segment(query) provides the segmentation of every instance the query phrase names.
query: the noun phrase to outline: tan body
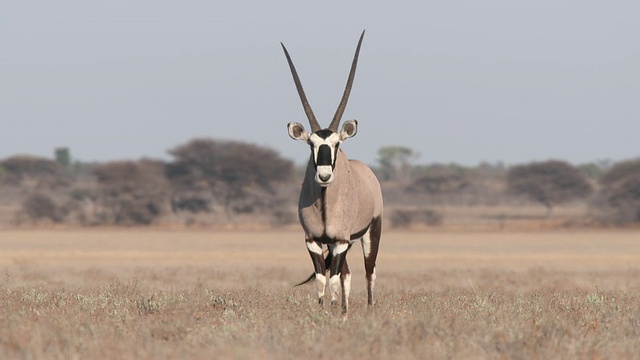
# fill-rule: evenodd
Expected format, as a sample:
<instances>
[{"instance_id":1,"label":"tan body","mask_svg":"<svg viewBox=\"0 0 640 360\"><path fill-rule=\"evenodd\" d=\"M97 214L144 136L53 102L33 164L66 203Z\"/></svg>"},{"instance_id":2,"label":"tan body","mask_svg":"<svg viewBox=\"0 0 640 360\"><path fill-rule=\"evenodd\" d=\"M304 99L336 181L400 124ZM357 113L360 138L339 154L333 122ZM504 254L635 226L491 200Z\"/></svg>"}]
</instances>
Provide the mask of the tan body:
<instances>
[{"instance_id":1,"label":"tan body","mask_svg":"<svg viewBox=\"0 0 640 360\"><path fill-rule=\"evenodd\" d=\"M349 160L344 152L340 149L337 153L336 165L334 170L335 180L330 186L322 187L314 180L315 172L313 161L309 162L302 187L299 202L299 217L307 239L347 240L351 240L352 235L360 233L369 227L373 218L382 216L383 203L380 186L377 179L368 166L357 160Z\"/></svg>"}]
</instances>

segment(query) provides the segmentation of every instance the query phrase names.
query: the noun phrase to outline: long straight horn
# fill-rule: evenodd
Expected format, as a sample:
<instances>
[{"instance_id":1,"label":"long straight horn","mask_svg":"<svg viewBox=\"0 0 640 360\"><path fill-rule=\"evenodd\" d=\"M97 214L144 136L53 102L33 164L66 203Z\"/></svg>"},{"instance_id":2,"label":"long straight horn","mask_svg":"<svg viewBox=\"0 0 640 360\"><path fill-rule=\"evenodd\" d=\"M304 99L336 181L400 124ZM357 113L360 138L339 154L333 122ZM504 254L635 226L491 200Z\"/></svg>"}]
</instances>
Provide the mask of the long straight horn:
<instances>
[{"instance_id":1,"label":"long straight horn","mask_svg":"<svg viewBox=\"0 0 640 360\"><path fill-rule=\"evenodd\" d=\"M294 81L305 112L310 124L312 132L320 130L321 128L309 104L304 91L300 80L294 65L286 48L282 42L281 44L287 59Z\"/></svg>"},{"instance_id":2,"label":"long straight horn","mask_svg":"<svg viewBox=\"0 0 640 360\"><path fill-rule=\"evenodd\" d=\"M340 123L341 119L346 107L349 97L354 79L358 60L361 45L364 37L365 31L363 31L360 37L354 57L351 68L347 83L345 88L343 96L336 112L333 119L328 128L330 130L336 132Z\"/></svg>"}]
</instances>

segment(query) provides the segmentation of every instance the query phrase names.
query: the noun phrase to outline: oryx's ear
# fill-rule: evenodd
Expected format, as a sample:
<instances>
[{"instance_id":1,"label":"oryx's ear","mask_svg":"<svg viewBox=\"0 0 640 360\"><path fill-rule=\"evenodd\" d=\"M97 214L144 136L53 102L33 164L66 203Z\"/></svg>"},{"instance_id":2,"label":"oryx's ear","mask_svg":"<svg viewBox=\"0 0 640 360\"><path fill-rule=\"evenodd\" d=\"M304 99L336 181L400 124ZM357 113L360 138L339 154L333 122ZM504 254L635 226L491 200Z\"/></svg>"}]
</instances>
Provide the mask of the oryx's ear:
<instances>
[{"instance_id":1,"label":"oryx's ear","mask_svg":"<svg viewBox=\"0 0 640 360\"><path fill-rule=\"evenodd\" d=\"M339 136L340 134L340 140L343 141L347 139L348 138L355 136L357 132L357 128L358 124L357 120L349 120L344 122L341 130Z\"/></svg>"},{"instance_id":2,"label":"oryx's ear","mask_svg":"<svg viewBox=\"0 0 640 360\"><path fill-rule=\"evenodd\" d=\"M288 129L288 133L291 138L295 140L301 140L306 141L308 140L310 135L304 128L302 124L295 122L291 122L287 124Z\"/></svg>"}]
</instances>

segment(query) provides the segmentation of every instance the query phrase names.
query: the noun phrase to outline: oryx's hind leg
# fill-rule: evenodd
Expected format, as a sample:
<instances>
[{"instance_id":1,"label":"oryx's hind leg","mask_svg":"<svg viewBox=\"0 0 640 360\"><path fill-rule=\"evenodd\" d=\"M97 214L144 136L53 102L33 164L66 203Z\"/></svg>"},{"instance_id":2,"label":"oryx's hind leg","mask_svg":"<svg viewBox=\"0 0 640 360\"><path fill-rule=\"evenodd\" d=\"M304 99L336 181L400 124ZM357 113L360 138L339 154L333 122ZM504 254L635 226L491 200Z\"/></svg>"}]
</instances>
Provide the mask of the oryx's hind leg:
<instances>
[{"instance_id":1,"label":"oryx's hind leg","mask_svg":"<svg viewBox=\"0 0 640 360\"><path fill-rule=\"evenodd\" d=\"M347 261L345 257L344 263L341 270L340 276L342 291L342 312L345 313L348 311L348 302L351 289L351 275Z\"/></svg>"},{"instance_id":2,"label":"oryx's hind leg","mask_svg":"<svg viewBox=\"0 0 640 360\"><path fill-rule=\"evenodd\" d=\"M376 262L381 234L382 222L381 216L373 219L369 229L361 239L364 257L365 272L367 281L368 301L368 305L374 305L374 289L376 277Z\"/></svg>"},{"instance_id":3,"label":"oryx's hind leg","mask_svg":"<svg viewBox=\"0 0 640 360\"><path fill-rule=\"evenodd\" d=\"M326 278L325 273L326 269L325 264L325 259L323 255L322 247L322 243L319 242L312 239L307 239L306 244L314 266L316 287L318 295L318 301L320 305L323 305L323 302L326 284Z\"/></svg>"}]
</instances>

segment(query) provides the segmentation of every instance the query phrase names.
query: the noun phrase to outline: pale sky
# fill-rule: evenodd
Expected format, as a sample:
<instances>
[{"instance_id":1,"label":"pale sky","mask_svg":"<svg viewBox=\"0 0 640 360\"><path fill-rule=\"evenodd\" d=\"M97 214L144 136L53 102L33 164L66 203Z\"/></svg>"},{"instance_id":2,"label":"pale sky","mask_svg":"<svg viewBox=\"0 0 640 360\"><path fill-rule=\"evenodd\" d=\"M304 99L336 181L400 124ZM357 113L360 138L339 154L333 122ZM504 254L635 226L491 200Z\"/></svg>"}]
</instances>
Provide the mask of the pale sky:
<instances>
[{"instance_id":1,"label":"pale sky","mask_svg":"<svg viewBox=\"0 0 640 360\"><path fill-rule=\"evenodd\" d=\"M640 156L640 2L634 1L480 1L177 1L58 1L0 0L0 159L19 153L51 157L55 147L69 147L76 160L101 161L147 157L168 159L167 150L197 137L241 140L268 146L301 164L308 156L308 146L289 139L285 125L292 120L308 125L279 42L284 42L293 58L313 110L323 126L328 126L342 94L359 34L366 28L355 84L343 120L357 118L360 132L342 146L349 156L374 164L380 146L402 145L420 153L419 163L450 162L473 165L482 161L516 163L553 158L579 163L603 159L621 160Z\"/></svg>"}]
</instances>

